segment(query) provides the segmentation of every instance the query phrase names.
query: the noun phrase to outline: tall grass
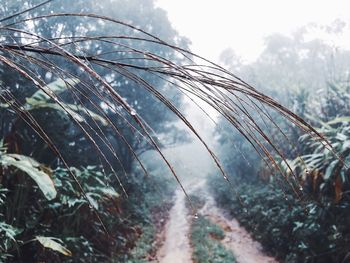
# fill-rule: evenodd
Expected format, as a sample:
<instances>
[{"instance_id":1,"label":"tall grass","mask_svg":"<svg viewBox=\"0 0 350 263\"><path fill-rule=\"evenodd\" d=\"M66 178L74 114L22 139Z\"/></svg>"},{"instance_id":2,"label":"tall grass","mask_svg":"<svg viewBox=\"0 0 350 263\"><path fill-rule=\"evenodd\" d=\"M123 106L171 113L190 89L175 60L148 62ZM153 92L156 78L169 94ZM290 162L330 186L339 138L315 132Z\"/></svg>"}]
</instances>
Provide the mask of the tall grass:
<instances>
[{"instance_id":1,"label":"tall grass","mask_svg":"<svg viewBox=\"0 0 350 263\"><path fill-rule=\"evenodd\" d=\"M122 76L154 96L159 103L163 104L180 119L205 147L226 181L231 184L230 180L214 151L206 142L180 109L174 105L171 98L143 76L144 71L165 81L171 88L178 90L186 96L194 96L203 101L212 108L238 131L244 139L248 141L271 169L279 170L298 196L301 190L292 183L297 181L291 168L291 175L287 176L279 167L274 157L278 155L280 159L286 160L278 144L259 123L257 118L262 119L266 125L274 128L286 138L285 143L289 143L287 136L271 117L271 112L276 112L286 119L293 125L331 149L326 139L304 120L280 104L271 97L267 96L222 67L190 51L166 42L156 36L126 22L111 18L93 14L56 13L37 16L26 15L48 1L0 20L0 61L3 69L15 74L21 79L25 79L61 107L71 120L84 134L102 160L114 170L105 154L112 154L117 161L121 154L118 150L113 148L109 138L102 130L102 124L97 121L88 109L94 109L112 129L116 137L126 142L125 131L140 137L153 149L157 151L187 196L187 193L170 161L166 158L151 126L145 120L146 114L152 114L147 111L137 112L109 82L108 78L99 73L103 70L107 70L115 76ZM130 33L126 35L109 34L104 36L87 32L80 35L46 38L32 30L30 25L39 21L51 21L59 18L63 25L68 24L70 18L79 19L81 22L95 20L99 23L109 23L115 25L116 31L120 28L127 29ZM0 95L1 102L7 105L43 139L68 170L69 166L61 151L30 111L22 108L18 97L0 81L1 88ZM84 112L84 120L80 119L68 108L60 94L47 88L48 83L37 74L42 71L51 73L53 78L65 80L70 94L74 101ZM148 49L142 49L144 43L152 44L154 48L160 47L172 50L181 58L182 63L177 63ZM112 50L107 54L90 54L87 47L95 44L102 44ZM128 150L135 158L147 176L147 170L132 145L128 144ZM118 123L106 114L106 109L113 112L123 123ZM85 195L83 188L72 172L70 175L79 187L81 192ZM122 181L116 171L114 171L120 185L124 189ZM73 78L79 81L75 84L67 80ZM102 103L95 103L97 97ZM128 129L121 130L120 125Z\"/></svg>"}]
</instances>

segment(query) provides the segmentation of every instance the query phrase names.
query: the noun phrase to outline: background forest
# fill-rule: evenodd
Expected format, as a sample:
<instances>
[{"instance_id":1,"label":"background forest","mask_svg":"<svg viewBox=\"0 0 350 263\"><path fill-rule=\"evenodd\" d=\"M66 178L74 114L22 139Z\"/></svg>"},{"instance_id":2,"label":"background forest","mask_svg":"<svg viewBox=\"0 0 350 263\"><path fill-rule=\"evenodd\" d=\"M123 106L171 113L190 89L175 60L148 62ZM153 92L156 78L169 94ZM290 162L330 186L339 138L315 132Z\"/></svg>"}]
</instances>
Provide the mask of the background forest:
<instances>
[{"instance_id":1,"label":"background forest","mask_svg":"<svg viewBox=\"0 0 350 263\"><path fill-rule=\"evenodd\" d=\"M312 37L316 31L332 37L348 29L349 25L341 20L335 20L330 26L311 24L301 28L291 36L275 34L266 38L265 49L255 63L243 64L233 50L227 49L221 55L222 62L245 80L276 98L294 112L309 122L328 138L335 150L344 161L340 161L333 153L320 144L307 141L308 135L302 135L291 125L282 120L277 116L272 116L279 127L286 127L286 136L280 134L277 129L270 128L271 134L281 142L286 161L280 160L279 166L291 176L295 173L303 196L297 198L293 192L276 174L266 162L261 162L259 154L251 154L255 151L250 144L239 139L237 134L234 140L229 140L227 134L234 132L230 127L226 127L225 132L217 132L221 143L220 156L225 159L225 165L234 175L233 179L238 185L241 201L230 195L226 185L218 181L212 188L218 203L237 217L242 224L270 251L284 262L348 262L349 227L347 223L350 217L349 210L349 170L348 166L349 156L349 84L350 52L322 39Z\"/></svg>"},{"instance_id":2,"label":"background forest","mask_svg":"<svg viewBox=\"0 0 350 263\"><path fill-rule=\"evenodd\" d=\"M133 166L134 156L130 149L139 155L149 148L131 128L124 116L115 114L119 109L107 109L102 114L92 105L103 103L99 96L84 88L83 82L91 82L80 67L71 67L58 57L53 57L41 68L37 67L33 69L38 78L48 83L47 88L56 92L69 109L68 113L42 91L38 90L29 80L22 77L5 65L1 63L1 104L0 123L1 151L0 160L1 204L0 247L2 260L16 262L62 262L106 262L113 258L114 263L140 258L152 253L152 240L156 232L156 215L151 216L151 211L161 214L169 203L167 178L147 178L141 169L135 170ZM172 28L164 12L154 7L153 1L130 1L126 4L120 1L54 1L25 14L20 19L58 12L92 13L119 19L141 27L168 42L186 48L187 40L179 36ZM156 133L174 132L171 122L175 119L153 96L124 77L107 69L99 69L98 73L110 83L135 110L153 112L143 116ZM92 36L97 32L101 35L129 35L131 30L100 22L92 19L88 21L76 18L59 17L21 24L20 30L28 29L46 39L64 38L73 39L88 32ZM29 111L51 140L52 144L57 145L69 168L60 159L28 122L21 110ZM36 5L38 1L11 1L1 1L0 13L6 16ZM166 82L145 72L143 77L167 93L176 107L181 108L181 94L167 87ZM138 43L125 39L122 44L146 49L174 61L179 60L171 50L158 47L151 43ZM85 52L91 54L109 54L113 50L107 43L101 42L96 44L86 43ZM89 139L81 128L71 121L69 114L73 114L78 120L88 116L92 119L84 125L84 130L100 129L102 136L96 133ZM18 31L0 35L2 42L17 45L26 40ZM107 117L118 124L118 132L124 136L115 137L115 129L105 121ZM88 109L77 106L77 102L92 99ZM78 179L86 195L82 195L80 190L71 177L70 172ZM128 51L120 47L119 59L128 58ZM55 242L48 247L56 246L56 250L45 249L45 242ZM138 60L137 65L146 66L151 63L146 60ZM81 52L78 46L70 45L70 52ZM67 79L62 72L70 70L71 78ZM10 103L16 104L19 108L16 112L10 107ZM51 73L52 66L61 69L55 74ZM95 144L101 145L102 151L96 151ZM101 221L105 223L108 233L101 227ZM73 87L78 91L72 95L69 90ZM107 149L118 149L118 155L112 150L107 153ZM140 249L131 250L140 242ZM123 180L123 190L119 184L119 180ZM114 171L121 179L115 178ZM99 220L94 210L98 210ZM130 196L125 198L124 192Z\"/></svg>"},{"instance_id":3,"label":"background forest","mask_svg":"<svg viewBox=\"0 0 350 263\"><path fill-rule=\"evenodd\" d=\"M7 17L37 5L41 1L2 0L0 7L0 89L0 262L154 262L160 245L158 237L166 222L176 189L182 187L166 166L168 162L147 153L190 143L192 137L201 138L183 115L189 101L206 110L194 97L202 99L219 113L214 116L205 116L205 121L218 122L214 131L203 126L199 133L212 142L204 147L217 162L210 146L214 149L227 174L218 177L220 170L203 172L199 177L208 177L207 187L219 207L237 219L262 245L266 253L283 262L347 262L349 258L350 229L348 225L350 197L349 167L350 143L350 51L313 37L312 32L319 31L332 36L349 29L347 22L338 19L331 25L307 25L290 36L275 34L266 38L265 49L255 62L244 63L232 49L223 50L219 63L235 74L231 75L218 66L207 71L193 66L193 54L184 52L191 44L173 28L164 10L156 7L153 0L51 1L23 14ZM223 231L195 214L191 236L195 262L233 262L235 257L215 242L224 238ZM237 96L225 85L236 75L245 81L245 89ZM68 14L94 14L122 21L119 25L108 20L73 16ZM196 195L188 197L187 210L195 211L202 201ZM85 63L67 63L70 54L74 54ZM95 78L100 75L110 89L107 93ZM208 91L202 91L190 81L201 83ZM225 92L211 89L210 85L226 88ZM315 127L314 131L293 113L299 116ZM110 98L122 100L120 104L109 104ZM319 137L314 139L316 133L327 138L329 145ZM178 80L186 88L177 90ZM277 104L263 94L269 95L282 105ZM61 16L46 16L55 13L66 13ZM160 39L153 39L138 28ZM31 80L22 70L35 77ZM193 133L186 132L184 125ZM179 119L186 124L180 126ZM87 72L90 67L95 73Z\"/></svg>"}]
</instances>

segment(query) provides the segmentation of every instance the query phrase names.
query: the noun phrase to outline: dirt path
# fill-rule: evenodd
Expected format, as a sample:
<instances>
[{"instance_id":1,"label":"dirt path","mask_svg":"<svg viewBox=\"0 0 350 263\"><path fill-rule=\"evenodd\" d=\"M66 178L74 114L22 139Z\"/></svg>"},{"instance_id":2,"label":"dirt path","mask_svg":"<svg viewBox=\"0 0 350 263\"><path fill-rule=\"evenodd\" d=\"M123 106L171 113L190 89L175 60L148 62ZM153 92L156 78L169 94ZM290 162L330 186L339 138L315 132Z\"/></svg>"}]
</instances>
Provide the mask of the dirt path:
<instances>
[{"instance_id":1,"label":"dirt path","mask_svg":"<svg viewBox=\"0 0 350 263\"><path fill-rule=\"evenodd\" d=\"M225 232L225 237L222 242L226 248L232 251L238 263L275 263L279 262L272 257L267 256L262 250L261 244L253 240L249 234L244 228L240 226L238 221L235 219L227 219L221 209L217 208L213 199L211 196L207 195L208 196L207 201L204 207L200 211L202 215L207 217L214 223L220 226Z\"/></svg>"},{"instance_id":2,"label":"dirt path","mask_svg":"<svg viewBox=\"0 0 350 263\"><path fill-rule=\"evenodd\" d=\"M199 213L211 220L214 223L220 226L225 232L225 237L222 241L223 245L228 249L232 251L236 258L238 263L278 263L275 259L266 255L262 250L261 244L253 240L244 228L240 226L237 220L233 219L229 219L224 215L223 211L216 206L212 197L206 192L206 204L200 209ZM191 249L189 238L191 216L185 205L185 198L182 190L177 190L175 197L175 203L170 212L169 220L165 228L165 240L163 245L157 254L157 257L160 263L191 263L192 247ZM203 190L206 181L196 182L191 192L197 192L197 190Z\"/></svg>"},{"instance_id":3,"label":"dirt path","mask_svg":"<svg viewBox=\"0 0 350 263\"><path fill-rule=\"evenodd\" d=\"M165 240L163 245L159 251L157 257L160 263L188 263L193 261L191 259L192 251L189 240L190 222L187 209L185 205L185 198L184 194L181 190L177 190L175 197L175 201L174 205L171 210L169 216L169 220L165 228Z\"/></svg>"}]
</instances>

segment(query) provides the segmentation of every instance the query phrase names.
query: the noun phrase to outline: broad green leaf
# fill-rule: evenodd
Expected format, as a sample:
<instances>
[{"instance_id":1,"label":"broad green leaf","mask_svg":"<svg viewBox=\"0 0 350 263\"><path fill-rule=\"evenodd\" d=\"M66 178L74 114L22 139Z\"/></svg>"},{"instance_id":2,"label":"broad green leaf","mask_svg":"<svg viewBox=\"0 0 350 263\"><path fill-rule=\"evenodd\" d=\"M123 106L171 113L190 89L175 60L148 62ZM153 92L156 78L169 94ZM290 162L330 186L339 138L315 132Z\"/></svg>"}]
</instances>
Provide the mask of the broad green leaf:
<instances>
[{"instance_id":1,"label":"broad green leaf","mask_svg":"<svg viewBox=\"0 0 350 263\"><path fill-rule=\"evenodd\" d=\"M29 157L17 154L2 154L0 158L1 164L5 166L13 166L29 175L36 183L47 199L51 200L55 198L57 194L53 181L50 176L50 171L46 168L45 170L42 165L33 159Z\"/></svg>"},{"instance_id":2,"label":"broad green leaf","mask_svg":"<svg viewBox=\"0 0 350 263\"><path fill-rule=\"evenodd\" d=\"M63 243L60 239L54 238L52 237L36 236L36 240L40 242L43 247L49 248L53 250L57 251L66 256L72 256L72 255L71 251L66 248L59 243L57 241ZM58 240L56 241L54 240Z\"/></svg>"},{"instance_id":3,"label":"broad green leaf","mask_svg":"<svg viewBox=\"0 0 350 263\"><path fill-rule=\"evenodd\" d=\"M94 197L94 195L97 195L93 193L86 193L86 196L88 200L90 205L92 205L97 211L98 209L98 203ZM100 197L98 194L97 197Z\"/></svg>"},{"instance_id":4,"label":"broad green leaf","mask_svg":"<svg viewBox=\"0 0 350 263\"><path fill-rule=\"evenodd\" d=\"M54 109L63 113L67 115L68 114L73 118L79 122L83 122L85 120L84 119L81 115L77 113L73 110L67 104L63 103L61 103L62 105L65 109L63 109L60 105L56 103L52 103L44 101L39 101L35 99L30 98L26 98L26 100L27 104L25 109L29 111L32 110L43 108L49 108Z\"/></svg>"},{"instance_id":5,"label":"broad green leaf","mask_svg":"<svg viewBox=\"0 0 350 263\"><path fill-rule=\"evenodd\" d=\"M49 94L53 92L57 95L63 92L72 86L77 85L80 81L80 80L76 78L71 78L69 79L64 79L66 80L61 79L57 79L57 80L43 87L44 90ZM38 91L34 93L31 97L32 99L40 101L47 101L51 98L42 90L38 90Z\"/></svg>"},{"instance_id":6,"label":"broad green leaf","mask_svg":"<svg viewBox=\"0 0 350 263\"><path fill-rule=\"evenodd\" d=\"M3 103L0 103L0 108L8 108L12 106L15 102L14 100L9 100Z\"/></svg>"},{"instance_id":7,"label":"broad green leaf","mask_svg":"<svg viewBox=\"0 0 350 263\"><path fill-rule=\"evenodd\" d=\"M66 104L69 108L77 114L77 112L79 112L83 113L87 115L91 118L98 122L100 122L102 125L107 126L108 124L107 120L103 117L90 110L86 109L87 108L80 106L82 105Z\"/></svg>"},{"instance_id":8,"label":"broad green leaf","mask_svg":"<svg viewBox=\"0 0 350 263\"><path fill-rule=\"evenodd\" d=\"M7 103L0 103L0 108L8 108L10 105Z\"/></svg>"},{"instance_id":9,"label":"broad green leaf","mask_svg":"<svg viewBox=\"0 0 350 263\"><path fill-rule=\"evenodd\" d=\"M84 122L84 117L79 113L83 113L87 115L91 118L105 126L109 125L106 119L90 110L89 110L84 107L80 105L68 104L61 102L61 105L54 103L43 101L39 101L35 99L30 98L26 98L27 105L26 105L25 109L29 111L30 110L38 109L43 108L49 108L54 109L68 115L73 118L79 122Z\"/></svg>"},{"instance_id":10,"label":"broad green leaf","mask_svg":"<svg viewBox=\"0 0 350 263\"><path fill-rule=\"evenodd\" d=\"M6 150L6 146L5 148L3 139L0 139L0 154L3 154Z\"/></svg>"},{"instance_id":11,"label":"broad green leaf","mask_svg":"<svg viewBox=\"0 0 350 263\"><path fill-rule=\"evenodd\" d=\"M4 222L0 222L0 233L2 232L4 233L6 237L10 238L12 241L16 242L16 235L17 235L22 232L21 231L13 226Z\"/></svg>"},{"instance_id":12,"label":"broad green leaf","mask_svg":"<svg viewBox=\"0 0 350 263\"><path fill-rule=\"evenodd\" d=\"M295 226L292 231L293 232L294 232L299 229L303 227L305 225L303 224L305 223L301 222L296 221L295 223L294 221Z\"/></svg>"},{"instance_id":13,"label":"broad green leaf","mask_svg":"<svg viewBox=\"0 0 350 263\"><path fill-rule=\"evenodd\" d=\"M103 194L108 195L106 196L118 198L120 196L114 189L110 188L102 188L102 190Z\"/></svg>"},{"instance_id":14,"label":"broad green leaf","mask_svg":"<svg viewBox=\"0 0 350 263\"><path fill-rule=\"evenodd\" d=\"M343 168L340 173L341 179L343 184L344 183L348 181L348 180L344 170Z\"/></svg>"},{"instance_id":15,"label":"broad green leaf","mask_svg":"<svg viewBox=\"0 0 350 263\"><path fill-rule=\"evenodd\" d=\"M295 170L298 165L298 159L293 159L295 160L282 160L280 163L281 169L287 173L288 174L290 174L291 171L289 170L295 171Z\"/></svg>"},{"instance_id":16,"label":"broad green leaf","mask_svg":"<svg viewBox=\"0 0 350 263\"><path fill-rule=\"evenodd\" d=\"M67 104L61 101L60 104L53 102L49 102L50 98L43 90L39 90L30 97L26 99L26 104L23 108L28 111L41 108L51 108L61 112L73 118L79 122L83 122L85 119L81 114L89 115L89 117L105 126L108 124L107 120L98 114L80 105L71 104ZM71 86L78 84L81 80L74 78L68 79L59 79L43 87L44 90L48 93L54 93L57 95L65 91Z\"/></svg>"}]
</instances>

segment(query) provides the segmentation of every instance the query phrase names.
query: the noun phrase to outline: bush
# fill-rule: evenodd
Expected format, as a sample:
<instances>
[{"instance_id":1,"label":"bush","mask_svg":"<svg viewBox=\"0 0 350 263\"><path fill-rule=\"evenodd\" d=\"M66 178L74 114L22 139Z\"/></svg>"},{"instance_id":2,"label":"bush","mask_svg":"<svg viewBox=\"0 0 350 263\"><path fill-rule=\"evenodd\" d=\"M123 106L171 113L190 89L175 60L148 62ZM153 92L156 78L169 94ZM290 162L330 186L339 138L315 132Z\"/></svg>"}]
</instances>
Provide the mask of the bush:
<instances>
[{"instance_id":1,"label":"bush","mask_svg":"<svg viewBox=\"0 0 350 263\"><path fill-rule=\"evenodd\" d=\"M348 252L350 233L348 226L350 215L349 204L345 202L335 204L330 201L322 204L311 201L303 202L296 200L292 193L285 193L278 187L268 186L260 184L239 184L238 189L241 201L228 190L224 184L216 180L209 185L216 184L211 188L218 204L235 216L244 227L252 234L253 238L262 243L264 249L279 259L286 262L341 262L346 256Z\"/></svg>"},{"instance_id":2,"label":"bush","mask_svg":"<svg viewBox=\"0 0 350 263\"><path fill-rule=\"evenodd\" d=\"M151 191L149 180L142 180L143 188L142 194L125 199L107 183L113 184L114 177L100 172L98 167L89 166L81 169L71 168L72 173L77 177L84 189L86 196L82 195L74 181L70 176L68 170L60 168L56 169L53 174L53 180L58 193L57 197L50 201L46 199L36 185L26 177L22 176L17 170L8 170L2 179L9 191L1 185L0 220L0 231L1 245L1 259L11 262L35 262L39 261L60 262L114 262L124 262L131 259L140 260L151 251L156 232L152 225L151 211L156 205L161 206L165 203L160 201L168 189L165 184L162 188L164 192L159 193ZM53 237L72 252L72 256L68 257L51 249L46 249L36 240L36 236ZM146 244L141 253L132 253L136 246L141 247ZM135 199L143 200L143 205L138 206ZM152 194L152 202L147 196ZM103 229L102 221L107 231Z\"/></svg>"}]
</instances>

